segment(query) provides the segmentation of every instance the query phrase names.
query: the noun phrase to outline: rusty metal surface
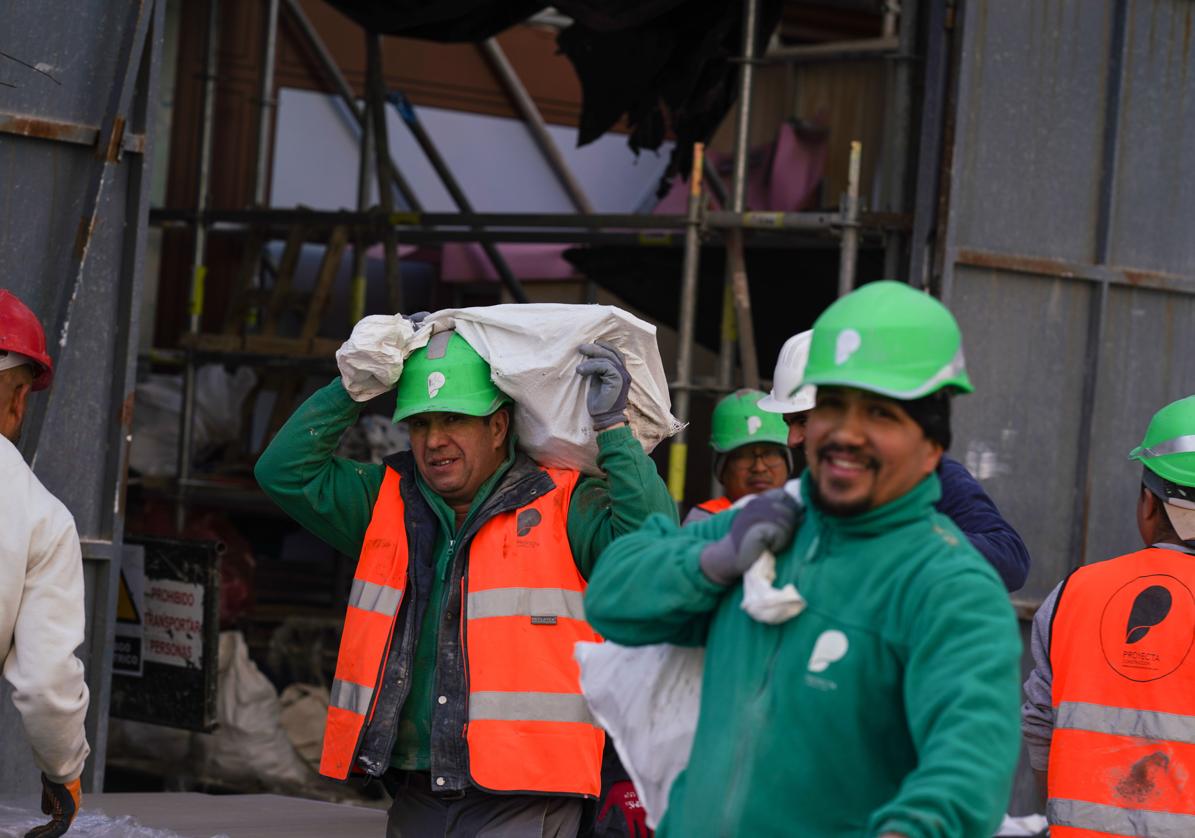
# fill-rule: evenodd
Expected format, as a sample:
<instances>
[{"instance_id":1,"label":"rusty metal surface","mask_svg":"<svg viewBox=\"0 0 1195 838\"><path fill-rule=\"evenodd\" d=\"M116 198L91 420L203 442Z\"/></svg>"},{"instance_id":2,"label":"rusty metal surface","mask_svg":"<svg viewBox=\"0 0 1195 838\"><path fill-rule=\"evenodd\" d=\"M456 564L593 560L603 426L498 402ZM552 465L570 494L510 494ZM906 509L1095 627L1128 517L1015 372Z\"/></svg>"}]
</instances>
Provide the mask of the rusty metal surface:
<instances>
[{"instance_id":1,"label":"rusty metal surface","mask_svg":"<svg viewBox=\"0 0 1195 838\"><path fill-rule=\"evenodd\" d=\"M1180 0L1089 2L1082 0L973 0L964 5L956 140L942 286L963 327L969 362L977 371L977 396L958 400L958 446L995 446L1005 432L1025 441L1032 474L1022 466L984 481L999 504L1010 509L1033 554L1034 568L1025 596L1040 597L1075 564L1106 558L1137 543L1132 510L1123 505L1136 488L1122 461L1154 409L1195 390L1195 365L1182 360L1195 354L1190 332L1175 325L1190 317L1195 284L1195 192L1187 188L1195 174L1195 113L1189 106L1195 91L1191 42L1195 8ZM1054 496L1060 491L1074 504L1070 511ZM1065 336L1064 345L1042 337L1045 332ZM1127 476L1128 488L1111 485Z\"/></svg>"},{"instance_id":2,"label":"rusty metal surface","mask_svg":"<svg viewBox=\"0 0 1195 838\"><path fill-rule=\"evenodd\" d=\"M1034 561L1028 583L1019 594L1022 619L1073 567L1122 554L1141 546L1134 515L1141 468L1126 459L1156 409L1195 390L1195 238L1190 232L1195 221L1195 133L1194 6L1184 0L968 0L960 5L962 44L941 284L943 297L959 317L976 394L956 401L955 454L970 466L1025 540ZM1021 765L1010 809L1014 815L1041 810L1026 765Z\"/></svg>"},{"instance_id":3,"label":"rusty metal surface","mask_svg":"<svg viewBox=\"0 0 1195 838\"><path fill-rule=\"evenodd\" d=\"M157 62L162 38L162 16L151 17L154 0L124 3L89 0L18 0L5 4L0 49L19 60L0 59L0 248L0 285L21 297L43 321L56 367L54 387L33 397L20 446L41 480L72 511L83 545L87 622L85 642L78 652L85 665L91 698L86 730L93 749L84 776L85 789L101 781L107 729L108 688L116 580L123 547L123 487L130 414L125 408L133 388L141 274L148 208L149 160L149 151L147 105L156 99ZM5 687L0 684L0 789L36 789L38 778Z\"/></svg>"}]
</instances>

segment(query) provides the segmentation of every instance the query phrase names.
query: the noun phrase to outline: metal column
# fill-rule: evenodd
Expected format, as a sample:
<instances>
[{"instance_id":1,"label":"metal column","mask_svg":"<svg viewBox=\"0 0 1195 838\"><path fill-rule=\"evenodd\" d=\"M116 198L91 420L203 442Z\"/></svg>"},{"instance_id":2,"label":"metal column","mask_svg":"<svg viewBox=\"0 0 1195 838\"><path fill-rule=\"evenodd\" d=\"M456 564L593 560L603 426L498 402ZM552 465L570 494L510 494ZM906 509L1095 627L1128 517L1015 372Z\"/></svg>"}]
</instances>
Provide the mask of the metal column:
<instances>
[{"instance_id":1,"label":"metal column","mask_svg":"<svg viewBox=\"0 0 1195 838\"><path fill-rule=\"evenodd\" d=\"M208 210L214 121L214 110L219 40L219 0L209 0L206 50L204 68L204 99L202 115L196 207L201 214ZM188 352L187 361L184 368L183 401L180 417L177 476L179 501L176 511L177 530L182 531L185 511L186 482L190 476L195 405L196 369L192 355ZM188 332L193 335L199 333L204 305L204 291L206 276L205 255L208 226L201 220L195 227L189 300Z\"/></svg>"},{"instance_id":2,"label":"metal column","mask_svg":"<svg viewBox=\"0 0 1195 838\"><path fill-rule=\"evenodd\" d=\"M391 188L391 161L385 111L385 86L382 63L381 36L376 33L365 32L367 59L367 111L372 115L368 122L372 130L380 205L385 215L390 216L394 210L393 196ZM384 262L385 275L391 310L398 313L403 310L397 239L393 225L387 224L383 232Z\"/></svg>"},{"instance_id":3,"label":"metal column","mask_svg":"<svg viewBox=\"0 0 1195 838\"><path fill-rule=\"evenodd\" d=\"M678 505L683 501L687 466L687 429L693 385L692 366L695 338L695 327L700 255L700 231L703 195L702 182L704 155L704 144L695 143L693 153L693 160L689 183L688 209L678 327L677 372L673 386L675 415L681 421L681 428L672 438L669 451L668 484L671 495Z\"/></svg>"},{"instance_id":4,"label":"metal column","mask_svg":"<svg viewBox=\"0 0 1195 838\"><path fill-rule=\"evenodd\" d=\"M855 282L859 235L859 191L861 152L861 142L851 141L848 177L848 189L842 209L842 225L840 267L838 285L838 296L843 296L853 290Z\"/></svg>"},{"instance_id":5,"label":"metal column","mask_svg":"<svg viewBox=\"0 0 1195 838\"><path fill-rule=\"evenodd\" d=\"M754 352L754 339L741 234L731 231L726 238L727 253L725 290L723 304L723 332L717 379L718 388L730 391L733 372L736 333L740 350L749 349L741 354L745 378L758 384L758 369ZM744 210L747 183L752 86L754 73L755 41L758 24L758 0L743 0L743 33L736 121L735 147L731 189L731 212L741 214Z\"/></svg>"}]
</instances>

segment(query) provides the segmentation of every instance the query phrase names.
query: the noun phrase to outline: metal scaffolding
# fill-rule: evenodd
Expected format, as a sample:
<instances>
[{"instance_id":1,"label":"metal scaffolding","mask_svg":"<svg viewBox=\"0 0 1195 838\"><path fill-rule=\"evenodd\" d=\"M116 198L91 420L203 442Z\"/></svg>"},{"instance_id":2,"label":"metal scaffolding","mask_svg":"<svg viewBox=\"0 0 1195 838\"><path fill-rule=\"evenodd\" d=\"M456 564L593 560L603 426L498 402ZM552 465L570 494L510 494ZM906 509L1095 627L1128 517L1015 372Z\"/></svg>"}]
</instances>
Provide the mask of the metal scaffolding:
<instances>
[{"instance_id":1,"label":"metal scaffolding","mask_svg":"<svg viewBox=\"0 0 1195 838\"><path fill-rule=\"evenodd\" d=\"M759 0L743 0L743 29L731 184L722 185L699 144L695 146L686 215L597 214L550 137L538 109L495 40L478 45L578 213L477 213L420 122L414 108L401 93L384 90L379 35L364 33L369 66L363 108L325 45L296 0L271 0L268 7L257 131L258 148L253 210L212 210L208 205L219 15L218 0L210 0L199 166L199 193L194 209L152 210L149 223L159 227L195 229L188 333L185 339L184 392L178 465L180 518L191 477L196 362L216 350L199 335L204 308L205 248L210 235L249 236L256 242L300 236L304 242L348 234L354 255L350 310L358 318L364 311L364 249L372 243L383 242L391 301L399 308L397 243L478 242L510 295L519 303L528 300L521 284L496 247L498 242L604 244L647 246L683 244L677 371L672 385L676 417L687 424L693 390L717 393L733 390L736 365L744 386L760 387L745 248L790 245L794 234L832 235L840 240L839 295L853 288L862 230L884 236L889 269L911 225L902 205L904 162L908 155L909 52L914 38L910 29L913 0L904 3L904 20L888 3L881 38L774 50L756 59ZM880 212L864 212L859 201L861 144L852 141L847 190L836 212L757 212L745 207L754 66L761 63L887 58L890 100L885 112L896 144L885 149L886 179ZM279 2L359 128L360 162L357 211L280 210L266 207L265 190L269 134L275 99L273 82ZM696 385L693 374L697 288L701 240L719 236L726 244L722 340L715 380ZM460 211L456 213L426 213L389 152L385 106L394 106ZM673 440L669 461L669 486L678 504L683 497L688 449L683 429ZM367 209L370 164L379 187L379 207ZM279 358L239 347L237 357L277 362ZM710 210L707 187L728 210ZM395 210L393 189L409 209Z\"/></svg>"}]
</instances>

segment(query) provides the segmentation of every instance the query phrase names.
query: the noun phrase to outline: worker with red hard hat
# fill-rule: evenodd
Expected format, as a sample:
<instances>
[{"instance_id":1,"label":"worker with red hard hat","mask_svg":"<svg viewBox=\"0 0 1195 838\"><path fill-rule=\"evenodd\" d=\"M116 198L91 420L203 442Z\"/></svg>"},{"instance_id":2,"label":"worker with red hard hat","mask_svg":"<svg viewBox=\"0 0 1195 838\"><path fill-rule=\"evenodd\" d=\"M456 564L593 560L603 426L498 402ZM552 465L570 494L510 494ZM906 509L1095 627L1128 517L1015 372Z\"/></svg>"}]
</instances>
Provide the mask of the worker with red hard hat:
<instances>
[{"instance_id":1,"label":"worker with red hard hat","mask_svg":"<svg viewBox=\"0 0 1195 838\"><path fill-rule=\"evenodd\" d=\"M74 521L69 511L37 479L16 447L31 392L48 388L53 375L42 326L31 310L12 293L0 289L0 472L5 476L0 485L0 667L13 689L12 697L42 779L42 809L52 820L26 833L26 838L54 838L68 832L81 803L80 777L89 749L83 726L89 700L83 665L73 652L84 640L84 588L81 549Z\"/></svg>"}]
</instances>

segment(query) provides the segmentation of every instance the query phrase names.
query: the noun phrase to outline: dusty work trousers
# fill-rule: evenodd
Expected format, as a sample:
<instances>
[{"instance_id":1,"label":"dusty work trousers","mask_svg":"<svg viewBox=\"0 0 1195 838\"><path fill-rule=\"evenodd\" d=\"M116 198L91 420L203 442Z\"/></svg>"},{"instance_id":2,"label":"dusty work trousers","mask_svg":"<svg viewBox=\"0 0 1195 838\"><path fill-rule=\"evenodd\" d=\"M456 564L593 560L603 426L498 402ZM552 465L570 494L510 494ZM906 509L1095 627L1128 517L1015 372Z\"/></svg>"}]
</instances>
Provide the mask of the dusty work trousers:
<instances>
[{"instance_id":1,"label":"dusty work trousers","mask_svg":"<svg viewBox=\"0 0 1195 838\"><path fill-rule=\"evenodd\" d=\"M432 793L430 777L422 772L403 772L394 792L395 798L388 812L387 838L432 838L439 835L449 838L577 838L583 809L582 799L542 795L504 795L492 794L473 788L454 794Z\"/></svg>"}]
</instances>

